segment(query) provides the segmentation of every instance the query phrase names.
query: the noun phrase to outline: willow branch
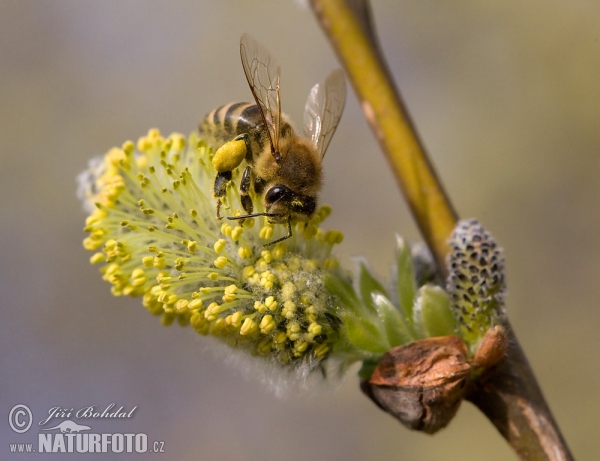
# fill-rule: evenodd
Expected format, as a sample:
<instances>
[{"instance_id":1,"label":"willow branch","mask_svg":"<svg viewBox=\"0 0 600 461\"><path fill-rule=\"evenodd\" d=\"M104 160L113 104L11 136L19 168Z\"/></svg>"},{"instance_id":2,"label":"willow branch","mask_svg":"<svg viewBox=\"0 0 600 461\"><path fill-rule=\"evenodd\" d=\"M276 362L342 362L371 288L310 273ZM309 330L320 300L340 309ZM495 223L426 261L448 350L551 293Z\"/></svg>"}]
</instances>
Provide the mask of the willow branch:
<instances>
[{"instance_id":1,"label":"willow branch","mask_svg":"<svg viewBox=\"0 0 600 461\"><path fill-rule=\"evenodd\" d=\"M386 156L391 168L427 243L431 249L441 272L445 271L444 259L448 251L447 240L457 221L457 216L427 156L399 93L395 87L382 57L371 25L368 5L363 2L355 2L350 6L344 1L313 0L312 5L320 21L344 66L362 105L363 111L374 133Z\"/></svg>"},{"instance_id":2,"label":"willow branch","mask_svg":"<svg viewBox=\"0 0 600 461\"><path fill-rule=\"evenodd\" d=\"M311 0L312 7L346 71L360 101L365 115L386 156L423 236L436 260L441 275L446 276L445 258L449 251L447 240L457 221L457 215L430 162L400 95L394 84L378 45L367 0ZM525 355L508 321L505 326L509 337L509 346L507 355L500 365L480 378L470 390L467 398L478 407L495 426L522 460L571 460L572 456L549 409Z\"/></svg>"}]
</instances>

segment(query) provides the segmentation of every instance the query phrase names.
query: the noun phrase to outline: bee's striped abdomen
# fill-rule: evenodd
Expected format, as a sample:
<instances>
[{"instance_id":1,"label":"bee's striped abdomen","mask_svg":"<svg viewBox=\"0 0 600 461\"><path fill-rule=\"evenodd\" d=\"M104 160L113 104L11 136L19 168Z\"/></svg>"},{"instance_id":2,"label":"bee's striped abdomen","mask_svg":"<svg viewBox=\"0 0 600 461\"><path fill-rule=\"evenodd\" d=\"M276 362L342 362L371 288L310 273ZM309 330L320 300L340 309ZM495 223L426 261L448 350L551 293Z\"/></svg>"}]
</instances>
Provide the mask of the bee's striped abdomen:
<instances>
[{"instance_id":1,"label":"bee's striped abdomen","mask_svg":"<svg viewBox=\"0 0 600 461\"><path fill-rule=\"evenodd\" d=\"M259 107L255 104L249 103L239 102L225 105L217 108L208 114L201 122L199 128L201 136L211 145L216 148L242 134L247 133L250 138L251 148L254 156L258 155L269 142L268 135ZM280 128L282 138L288 136L294 132L286 118L283 118Z\"/></svg>"},{"instance_id":2,"label":"bee's striped abdomen","mask_svg":"<svg viewBox=\"0 0 600 461\"><path fill-rule=\"evenodd\" d=\"M217 108L208 114L202 121L200 125L200 133L206 140L209 144L213 144L215 148L226 142L231 140L240 134L249 133L252 144L257 144L257 149L262 150L263 143L264 123L257 105L249 103L240 102L238 103L231 103Z\"/></svg>"}]
</instances>

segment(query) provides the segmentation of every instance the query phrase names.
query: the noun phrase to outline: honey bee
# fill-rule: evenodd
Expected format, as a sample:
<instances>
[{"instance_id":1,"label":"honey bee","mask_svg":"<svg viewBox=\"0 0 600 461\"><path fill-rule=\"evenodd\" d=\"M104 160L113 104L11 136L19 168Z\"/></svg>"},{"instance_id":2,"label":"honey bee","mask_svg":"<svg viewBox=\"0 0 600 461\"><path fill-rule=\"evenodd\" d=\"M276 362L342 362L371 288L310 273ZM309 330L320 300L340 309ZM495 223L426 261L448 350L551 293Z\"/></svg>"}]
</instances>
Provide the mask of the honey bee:
<instances>
[{"instance_id":1,"label":"honey bee","mask_svg":"<svg viewBox=\"0 0 600 461\"><path fill-rule=\"evenodd\" d=\"M242 221L249 217L266 216L269 223L287 224L288 234L267 244L271 245L292 236L292 221L308 221L314 214L322 181L322 159L339 122L345 102L346 89L343 72L339 69L332 71L324 82L313 86L306 103L304 114L304 136L297 134L288 119L281 111L280 90L280 68L268 50L249 35L245 34L240 39L240 52L243 69L256 103L231 103L215 109L204 118L200 125L200 134L217 145L224 143L215 153L213 161L217 174L214 182L213 195L217 199L216 212L220 220L221 199L226 195L226 189L232 178L232 171L245 160L247 164L240 181L239 189L242 206L246 214L227 218ZM249 194L252 190L258 194L266 211L262 213L253 213L253 205Z\"/></svg>"}]
</instances>

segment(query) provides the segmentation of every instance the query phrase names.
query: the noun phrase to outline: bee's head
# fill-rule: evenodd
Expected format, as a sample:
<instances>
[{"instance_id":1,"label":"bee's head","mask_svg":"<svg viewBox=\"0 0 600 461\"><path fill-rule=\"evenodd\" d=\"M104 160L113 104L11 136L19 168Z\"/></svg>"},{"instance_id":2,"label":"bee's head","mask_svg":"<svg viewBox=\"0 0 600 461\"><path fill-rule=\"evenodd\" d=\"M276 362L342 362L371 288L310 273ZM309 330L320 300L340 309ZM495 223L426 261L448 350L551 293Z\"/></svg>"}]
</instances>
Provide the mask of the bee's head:
<instances>
[{"instance_id":1,"label":"bee's head","mask_svg":"<svg viewBox=\"0 0 600 461\"><path fill-rule=\"evenodd\" d=\"M306 221L314 214L316 207L316 200L314 197L297 194L283 184L277 184L266 191L263 198L263 202L268 213L278 216L270 220L272 222L286 222L289 216L290 217Z\"/></svg>"}]
</instances>

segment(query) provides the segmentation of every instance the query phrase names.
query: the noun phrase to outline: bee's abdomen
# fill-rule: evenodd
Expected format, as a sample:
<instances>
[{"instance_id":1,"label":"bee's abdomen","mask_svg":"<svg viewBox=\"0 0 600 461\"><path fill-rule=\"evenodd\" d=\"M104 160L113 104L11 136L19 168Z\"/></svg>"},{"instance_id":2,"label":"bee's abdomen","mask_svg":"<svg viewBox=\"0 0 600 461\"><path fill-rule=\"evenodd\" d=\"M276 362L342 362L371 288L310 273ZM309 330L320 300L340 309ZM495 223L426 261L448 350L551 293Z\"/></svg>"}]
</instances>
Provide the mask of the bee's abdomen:
<instances>
[{"instance_id":1,"label":"bee's abdomen","mask_svg":"<svg viewBox=\"0 0 600 461\"><path fill-rule=\"evenodd\" d=\"M200 133L206 140L210 144L215 144L215 148L222 144L231 140L240 134L246 133L250 135L251 142L256 145L261 151L264 143L264 123L258 106L254 104L242 102L237 103L231 103L217 108L208 114L201 122L199 127Z\"/></svg>"}]
</instances>

